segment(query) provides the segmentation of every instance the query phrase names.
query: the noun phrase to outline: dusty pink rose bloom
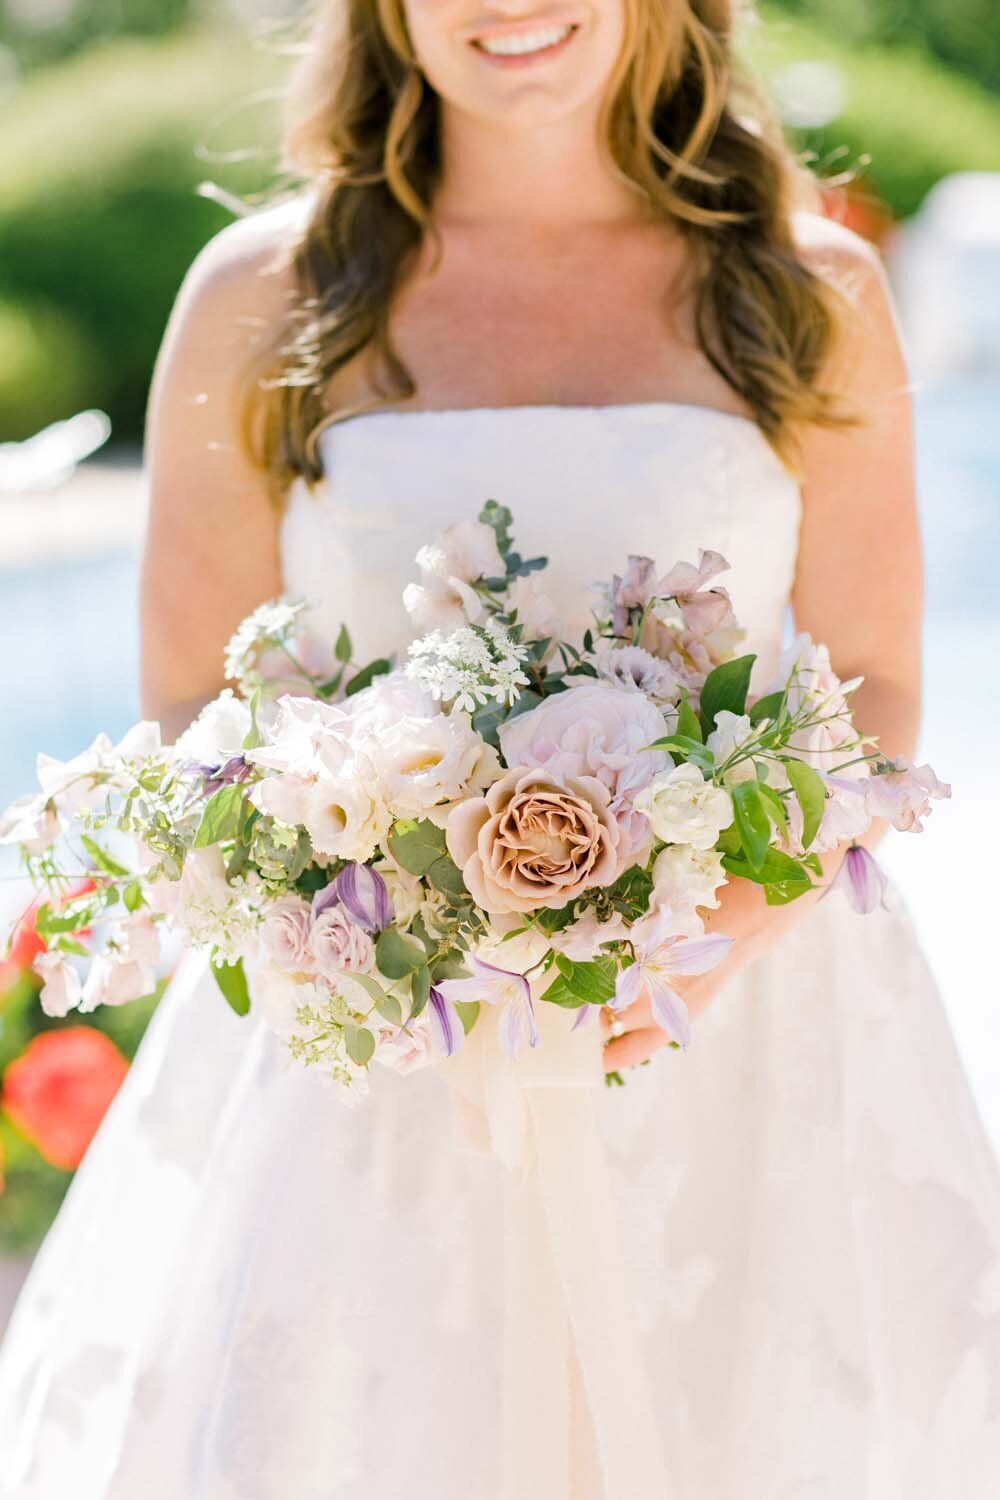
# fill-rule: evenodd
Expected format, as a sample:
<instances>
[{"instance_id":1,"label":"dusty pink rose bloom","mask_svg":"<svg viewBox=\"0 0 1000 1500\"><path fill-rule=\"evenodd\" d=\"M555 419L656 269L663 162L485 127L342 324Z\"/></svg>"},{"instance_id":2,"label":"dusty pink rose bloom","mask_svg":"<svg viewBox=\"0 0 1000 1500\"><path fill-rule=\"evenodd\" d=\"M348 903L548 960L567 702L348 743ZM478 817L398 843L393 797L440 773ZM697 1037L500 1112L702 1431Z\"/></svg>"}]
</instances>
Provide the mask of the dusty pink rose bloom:
<instances>
[{"instance_id":1,"label":"dusty pink rose bloom","mask_svg":"<svg viewBox=\"0 0 1000 1500\"><path fill-rule=\"evenodd\" d=\"M517 767L495 782L485 795L458 805L449 819L446 834L449 851L461 869L466 884L475 901L489 913L526 912L546 907L560 909L586 888L611 884L620 872L620 832L609 804L608 789L592 776L562 776L538 769Z\"/></svg>"},{"instance_id":2,"label":"dusty pink rose bloom","mask_svg":"<svg viewBox=\"0 0 1000 1500\"><path fill-rule=\"evenodd\" d=\"M307 971L313 966L308 945L311 924L310 905L296 895L286 895L278 900L267 912L262 923L260 938L263 949L272 962L289 971Z\"/></svg>"},{"instance_id":3,"label":"dusty pink rose bloom","mask_svg":"<svg viewBox=\"0 0 1000 1500\"><path fill-rule=\"evenodd\" d=\"M894 769L870 777L866 784L868 813L872 816L886 819L899 831L923 831L922 819L931 812L930 799L950 798L951 786L940 781L929 764L914 766L906 758L898 757L893 763Z\"/></svg>"},{"instance_id":4,"label":"dusty pink rose bloom","mask_svg":"<svg viewBox=\"0 0 1000 1500\"><path fill-rule=\"evenodd\" d=\"M335 982L342 973L369 972L374 960L374 947L370 935L338 906L330 906L321 911L312 923L308 939L308 950L317 971L326 978Z\"/></svg>"}]
</instances>

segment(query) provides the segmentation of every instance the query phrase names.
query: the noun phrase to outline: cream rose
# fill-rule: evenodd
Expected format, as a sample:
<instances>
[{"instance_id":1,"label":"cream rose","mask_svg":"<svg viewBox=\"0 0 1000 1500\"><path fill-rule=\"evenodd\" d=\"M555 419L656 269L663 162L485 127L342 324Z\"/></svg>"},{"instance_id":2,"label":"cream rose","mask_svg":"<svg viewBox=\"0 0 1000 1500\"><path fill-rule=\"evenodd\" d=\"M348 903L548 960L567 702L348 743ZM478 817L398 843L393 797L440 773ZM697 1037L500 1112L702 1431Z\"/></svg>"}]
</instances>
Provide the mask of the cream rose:
<instances>
[{"instance_id":1,"label":"cream rose","mask_svg":"<svg viewBox=\"0 0 1000 1500\"><path fill-rule=\"evenodd\" d=\"M696 765L685 763L655 777L649 785L638 792L635 799L635 807L648 817L656 835L667 843L688 844L703 850L712 848L722 830L733 822L733 809L729 792L706 781Z\"/></svg>"},{"instance_id":2,"label":"cream rose","mask_svg":"<svg viewBox=\"0 0 1000 1500\"><path fill-rule=\"evenodd\" d=\"M458 805L447 822L446 835L449 852L462 871L465 882L476 903L491 913L527 912L546 907L560 909L585 889L611 884L620 872L620 830L609 808L609 790L593 776L565 777L541 769L518 767L507 772L485 795Z\"/></svg>"}]
</instances>

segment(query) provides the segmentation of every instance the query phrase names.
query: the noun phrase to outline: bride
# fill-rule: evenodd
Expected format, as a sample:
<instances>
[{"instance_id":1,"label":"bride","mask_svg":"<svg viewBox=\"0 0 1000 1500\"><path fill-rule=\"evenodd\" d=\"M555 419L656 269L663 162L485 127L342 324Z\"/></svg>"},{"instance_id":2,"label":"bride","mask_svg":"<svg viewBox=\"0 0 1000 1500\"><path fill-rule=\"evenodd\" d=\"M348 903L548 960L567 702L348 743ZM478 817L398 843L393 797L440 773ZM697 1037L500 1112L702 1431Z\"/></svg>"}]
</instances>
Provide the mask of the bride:
<instances>
[{"instance_id":1,"label":"bride","mask_svg":"<svg viewBox=\"0 0 1000 1500\"><path fill-rule=\"evenodd\" d=\"M737 939L724 966L684 985L695 1024L691 1048L654 1054L665 1036L638 1005L605 1037L604 1062L627 1086L593 1091L593 1138L574 1133L572 1089L552 1096L557 1171L533 1185L485 1143L461 1140L448 1064L401 1079L387 1071L353 1112L287 1059L259 1020L229 1014L196 956L186 956L31 1274L0 1356L0 1495L26 1500L744 1500L988 1500L1000 1471L1000 1178L921 949L895 888L864 918L836 893L774 908L736 879L705 924ZM400 599L419 543L494 496L513 507L524 548L553 556L556 603L568 628L583 629L590 602L569 581L606 576L633 551L670 563L720 550L761 691L777 669L788 603L797 629L827 643L841 677L865 674L854 711L889 756L912 756L919 722L921 575L906 372L884 277L874 251L809 209L808 187L764 116L733 83L731 0L320 0L286 102L285 159L306 187L219 232L191 265L166 330L150 397L146 453L152 501L141 588L146 711L176 734L217 691L224 643L243 615L283 590L309 599L319 629L356 624L358 659L393 650L408 633ZM579 1297L581 1267L597 1270L597 1295Z\"/></svg>"}]
</instances>

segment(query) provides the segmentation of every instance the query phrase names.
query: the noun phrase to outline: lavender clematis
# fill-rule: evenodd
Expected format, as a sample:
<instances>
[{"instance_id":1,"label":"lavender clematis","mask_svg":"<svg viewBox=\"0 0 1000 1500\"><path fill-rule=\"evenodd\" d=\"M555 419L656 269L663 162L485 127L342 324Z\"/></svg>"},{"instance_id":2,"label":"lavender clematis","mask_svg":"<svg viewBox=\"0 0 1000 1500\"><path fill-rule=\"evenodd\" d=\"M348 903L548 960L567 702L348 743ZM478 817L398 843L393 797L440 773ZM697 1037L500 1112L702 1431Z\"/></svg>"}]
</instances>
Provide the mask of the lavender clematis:
<instances>
[{"instance_id":1,"label":"lavender clematis","mask_svg":"<svg viewBox=\"0 0 1000 1500\"><path fill-rule=\"evenodd\" d=\"M429 993L429 1022L434 1049L446 1056L451 1056L459 1050L464 1040L465 1034L464 1027L452 1001L442 994L439 986L431 986Z\"/></svg>"},{"instance_id":2,"label":"lavender clematis","mask_svg":"<svg viewBox=\"0 0 1000 1500\"><path fill-rule=\"evenodd\" d=\"M499 1038L504 1051L512 1058L516 1057L519 1046L527 1033L529 1046L536 1047L539 1041L529 983L525 976L490 965L470 954L465 960L474 977L441 981L434 987L445 1001L480 1002L502 1006L499 1029Z\"/></svg>"},{"instance_id":3,"label":"lavender clematis","mask_svg":"<svg viewBox=\"0 0 1000 1500\"><path fill-rule=\"evenodd\" d=\"M210 765L197 762L189 762L185 768L189 773L201 775L204 780L204 793L209 797L225 786L244 783L253 775L254 769L241 751L232 755L220 763Z\"/></svg>"},{"instance_id":4,"label":"lavender clematis","mask_svg":"<svg viewBox=\"0 0 1000 1500\"><path fill-rule=\"evenodd\" d=\"M855 911L862 915L870 914L878 904L886 909L885 897L887 886L887 877L871 853L862 845L852 843L847 850L836 874L819 899L823 899L832 891L840 889Z\"/></svg>"},{"instance_id":5,"label":"lavender clematis","mask_svg":"<svg viewBox=\"0 0 1000 1500\"><path fill-rule=\"evenodd\" d=\"M691 939L680 936L675 929L675 918L668 908L663 908L653 916L636 947L636 962L619 974L615 994L609 1004L613 1010L619 1011L648 995L653 1020L681 1047L689 1045L691 1033L687 1004L670 982L678 976L703 974L716 967L725 957L734 942L733 938L720 934L713 934Z\"/></svg>"},{"instance_id":6,"label":"lavender clematis","mask_svg":"<svg viewBox=\"0 0 1000 1500\"><path fill-rule=\"evenodd\" d=\"M332 882L315 896L313 902L314 919L324 909L335 902L341 906L350 918L373 936L389 926L394 916L393 906L385 883L381 876L367 865L352 862L345 865Z\"/></svg>"}]
</instances>

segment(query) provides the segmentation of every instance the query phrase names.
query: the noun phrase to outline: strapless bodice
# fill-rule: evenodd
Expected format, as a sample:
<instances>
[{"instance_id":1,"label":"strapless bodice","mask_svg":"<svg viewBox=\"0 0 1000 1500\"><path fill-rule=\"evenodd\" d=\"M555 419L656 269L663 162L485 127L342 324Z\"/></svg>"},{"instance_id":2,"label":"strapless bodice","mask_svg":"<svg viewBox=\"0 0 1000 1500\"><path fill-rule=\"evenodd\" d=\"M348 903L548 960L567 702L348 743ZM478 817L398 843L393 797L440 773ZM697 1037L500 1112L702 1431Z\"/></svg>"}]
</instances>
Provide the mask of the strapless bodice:
<instances>
[{"instance_id":1,"label":"strapless bodice","mask_svg":"<svg viewBox=\"0 0 1000 1500\"><path fill-rule=\"evenodd\" d=\"M727 587L749 638L742 649L758 652L753 685L759 690L772 673L779 653L796 556L801 509L800 487L751 420L705 407L658 402L604 407L540 406L372 412L328 426L319 436L324 479L312 490L299 478L290 487L280 530L284 584L288 594L309 599L314 626L332 639L343 620L350 625L359 662L397 651L413 634L400 598L405 584L416 577L415 552L454 519L474 518L490 497L512 508L518 547L524 556L549 556L544 588L557 605L571 638L585 630L596 595L593 585L622 569L630 552L651 555L664 571L677 560L696 561L699 547L720 551L732 566L718 581Z\"/></svg>"}]
</instances>

